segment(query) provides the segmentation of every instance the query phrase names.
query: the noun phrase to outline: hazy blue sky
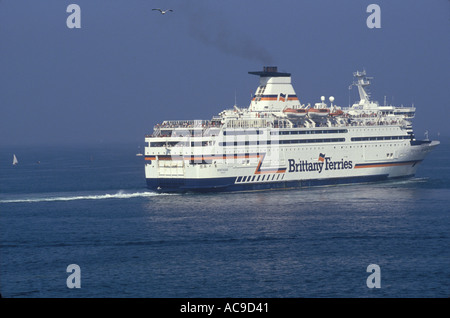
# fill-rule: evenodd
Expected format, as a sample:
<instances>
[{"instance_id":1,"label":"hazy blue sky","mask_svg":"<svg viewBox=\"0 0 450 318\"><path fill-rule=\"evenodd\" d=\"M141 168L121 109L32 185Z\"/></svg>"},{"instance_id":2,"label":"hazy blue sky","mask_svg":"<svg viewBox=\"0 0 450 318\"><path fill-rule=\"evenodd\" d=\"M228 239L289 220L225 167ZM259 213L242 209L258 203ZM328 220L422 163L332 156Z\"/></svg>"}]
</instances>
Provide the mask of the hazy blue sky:
<instances>
[{"instance_id":1,"label":"hazy blue sky","mask_svg":"<svg viewBox=\"0 0 450 318\"><path fill-rule=\"evenodd\" d=\"M348 106L352 72L364 68L374 79L371 89L374 99L383 102L385 96L390 103L416 106L415 133L420 138L428 128L431 137L450 135L450 0L400 0L394 1L366 0L275 0L182 1L171 0L0 0L0 145L58 144L111 142L116 141L142 144L145 133L151 133L154 124L169 119L208 119L234 104L236 91L238 106L247 107L258 84L258 78L246 72L262 69L263 65L277 65L281 71L292 72L294 88L303 104L318 102L321 95L334 96L336 105ZM81 29L68 29L66 7L73 2L81 7ZM373 2L381 7L381 29L368 29L366 7ZM172 8L174 12L162 16L151 8ZM350 90L352 103L356 97L356 89Z\"/></svg>"}]
</instances>

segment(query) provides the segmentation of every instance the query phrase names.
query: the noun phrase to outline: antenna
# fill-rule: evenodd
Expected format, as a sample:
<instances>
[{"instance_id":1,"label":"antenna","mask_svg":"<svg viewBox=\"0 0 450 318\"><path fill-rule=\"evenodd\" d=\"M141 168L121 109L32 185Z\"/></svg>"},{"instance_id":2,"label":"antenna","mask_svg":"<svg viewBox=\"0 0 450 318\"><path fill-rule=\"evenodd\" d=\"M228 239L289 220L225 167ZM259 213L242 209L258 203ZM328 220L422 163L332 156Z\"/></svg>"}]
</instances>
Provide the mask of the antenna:
<instances>
[{"instance_id":1,"label":"antenna","mask_svg":"<svg viewBox=\"0 0 450 318\"><path fill-rule=\"evenodd\" d=\"M236 92L236 88L235 90L235 101L234 105L237 106L236 97L237 93Z\"/></svg>"},{"instance_id":2,"label":"antenna","mask_svg":"<svg viewBox=\"0 0 450 318\"><path fill-rule=\"evenodd\" d=\"M348 88L348 99L349 97L348 107L350 107L351 103L351 94L350 90L351 91L354 84L351 84Z\"/></svg>"}]
</instances>

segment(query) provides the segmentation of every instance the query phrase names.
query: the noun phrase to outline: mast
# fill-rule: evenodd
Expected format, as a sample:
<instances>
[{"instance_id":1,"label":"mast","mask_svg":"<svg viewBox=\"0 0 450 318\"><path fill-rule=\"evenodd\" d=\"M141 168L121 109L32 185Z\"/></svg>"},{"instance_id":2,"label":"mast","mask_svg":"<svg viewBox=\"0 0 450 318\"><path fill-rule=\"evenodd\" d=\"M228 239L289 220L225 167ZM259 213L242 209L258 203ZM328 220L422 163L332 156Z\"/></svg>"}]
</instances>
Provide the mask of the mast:
<instances>
[{"instance_id":1,"label":"mast","mask_svg":"<svg viewBox=\"0 0 450 318\"><path fill-rule=\"evenodd\" d=\"M366 77L366 73L365 70L363 71L358 71L353 73L353 75L356 79L356 81L351 85L357 86L360 97L360 105L366 104L366 103L370 102L370 94L366 91L365 87L370 85L370 83L369 79L373 79L370 77Z\"/></svg>"}]
</instances>

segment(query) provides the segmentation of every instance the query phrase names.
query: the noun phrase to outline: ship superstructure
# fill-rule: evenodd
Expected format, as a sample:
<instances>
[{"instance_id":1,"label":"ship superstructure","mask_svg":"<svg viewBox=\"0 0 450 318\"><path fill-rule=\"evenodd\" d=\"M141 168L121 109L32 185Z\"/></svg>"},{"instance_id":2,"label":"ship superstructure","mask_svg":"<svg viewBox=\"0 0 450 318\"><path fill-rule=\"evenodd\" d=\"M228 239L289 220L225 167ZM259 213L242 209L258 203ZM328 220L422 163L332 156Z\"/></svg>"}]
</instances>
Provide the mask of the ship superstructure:
<instances>
[{"instance_id":1,"label":"ship superstructure","mask_svg":"<svg viewBox=\"0 0 450 318\"><path fill-rule=\"evenodd\" d=\"M372 100L367 90L370 80L364 71L354 73L355 80L353 84L358 89L360 101L348 107L341 107L334 104L334 97L329 97L327 102L323 95L315 105L301 103L292 85L290 73L278 72L277 67L269 66L250 74L259 76L260 83L247 108L234 106L221 112L209 120L171 120L155 125L153 134L145 136L145 174L148 187L153 190L163 192L208 191L235 191L290 188L318 185L341 184L382 180L389 178L410 177L416 173L418 165L439 142L415 139L411 123L415 113L415 107L398 107L390 105L380 105Z\"/></svg>"}]
</instances>

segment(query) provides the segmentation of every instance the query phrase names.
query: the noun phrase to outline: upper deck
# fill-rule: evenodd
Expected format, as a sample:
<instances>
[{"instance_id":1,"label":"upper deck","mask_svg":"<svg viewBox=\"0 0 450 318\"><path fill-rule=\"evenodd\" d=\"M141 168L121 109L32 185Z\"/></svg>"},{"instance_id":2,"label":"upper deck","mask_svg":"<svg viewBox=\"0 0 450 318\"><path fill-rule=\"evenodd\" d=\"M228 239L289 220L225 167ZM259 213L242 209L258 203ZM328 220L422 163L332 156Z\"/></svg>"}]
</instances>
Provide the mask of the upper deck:
<instances>
[{"instance_id":1,"label":"upper deck","mask_svg":"<svg viewBox=\"0 0 450 318\"><path fill-rule=\"evenodd\" d=\"M251 74L260 76L260 83L248 108L239 108L235 104L233 108L224 110L210 120L171 120L155 125L153 133L145 137L150 138L178 137L189 136L217 136L221 130L229 128L243 129L250 128L293 128L338 127L361 126L382 126L391 125L411 129L411 121L414 117L415 107L398 107L390 105L381 105L370 100L370 95L365 88L371 84L365 72L355 72L354 76L358 79L351 85L357 86L360 97L360 101L349 107L341 107L334 104L334 97L329 97L330 104L325 103L325 97L321 96L321 101L313 105L301 105L291 84L291 73L279 72L276 67L264 67L262 72L248 72Z\"/></svg>"}]
</instances>

